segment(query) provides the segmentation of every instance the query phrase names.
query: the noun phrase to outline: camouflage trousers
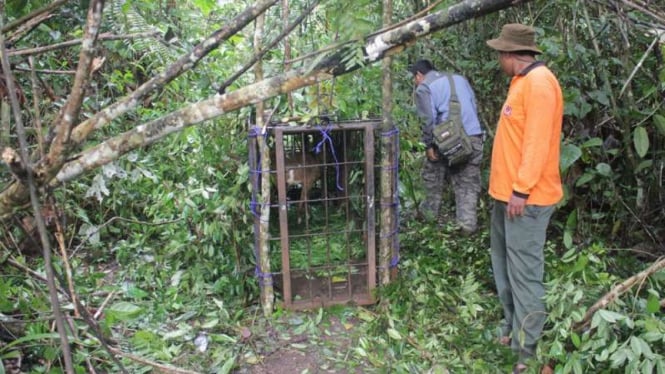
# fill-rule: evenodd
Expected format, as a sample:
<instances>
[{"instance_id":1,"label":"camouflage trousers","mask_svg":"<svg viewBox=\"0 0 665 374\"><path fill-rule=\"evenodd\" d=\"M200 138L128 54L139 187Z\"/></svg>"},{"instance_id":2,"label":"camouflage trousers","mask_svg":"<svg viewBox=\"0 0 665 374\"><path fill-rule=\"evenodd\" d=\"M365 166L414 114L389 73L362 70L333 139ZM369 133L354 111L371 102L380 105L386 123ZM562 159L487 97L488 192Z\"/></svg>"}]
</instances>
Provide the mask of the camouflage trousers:
<instances>
[{"instance_id":1,"label":"camouflage trousers","mask_svg":"<svg viewBox=\"0 0 665 374\"><path fill-rule=\"evenodd\" d=\"M477 207L481 186L480 166L483 154L483 140L479 137L471 137L471 141L474 151L469 161L465 164L451 169L442 161L433 162L426 159L423 166L422 175L426 196L420 206L421 212L430 219L436 219L440 214L443 193L450 179L455 197L456 223L465 232L471 233L477 231Z\"/></svg>"}]
</instances>

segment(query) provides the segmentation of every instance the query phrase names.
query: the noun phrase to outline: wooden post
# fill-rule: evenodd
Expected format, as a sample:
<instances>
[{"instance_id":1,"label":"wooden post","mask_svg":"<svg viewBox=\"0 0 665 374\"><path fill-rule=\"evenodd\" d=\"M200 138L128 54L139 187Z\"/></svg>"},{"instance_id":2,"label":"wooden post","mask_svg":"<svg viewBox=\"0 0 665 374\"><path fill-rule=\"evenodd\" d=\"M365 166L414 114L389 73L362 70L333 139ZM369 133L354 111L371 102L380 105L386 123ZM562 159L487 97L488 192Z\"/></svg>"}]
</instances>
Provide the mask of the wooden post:
<instances>
[{"instance_id":1,"label":"wooden post","mask_svg":"<svg viewBox=\"0 0 665 374\"><path fill-rule=\"evenodd\" d=\"M258 151L260 156L261 184L261 192L258 200L260 209L258 251L258 273L261 290L261 303L263 308L264 316L268 317L272 315L274 300L274 295L273 280L271 274L269 236L270 196L270 175L271 163L269 149L265 141L268 123L263 116L264 110L264 102L259 102L256 106L256 122L261 131L257 136ZM254 47L257 52L261 50L265 16L262 14L256 18L256 25L254 37ZM262 63L258 61L255 67L255 77L258 82L263 79Z\"/></svg>"},{"instance_id":2,"label":"wooden post","mask_svg":"<svg viewBox=\"0 0 665 374\"><path fill-rule=\"evenodd\" d=\"M379 284L383 285L389 283L391 279L391 266L393 257L397 255L397 241L395 237L397 233L397 222L396 217L398 213L396 184L397 176L397 161L394 136L388 136L394 129L392 115L393 101L391 65L392 57L382 59L382 88L383 100L382 104L383 118L380 131L381 135L381 177L380 181L381 185L380 208L379 271ZM392 0L383 0L383 16L384 28L390 25L392 14Z\"/></svg>"}]
</instances>

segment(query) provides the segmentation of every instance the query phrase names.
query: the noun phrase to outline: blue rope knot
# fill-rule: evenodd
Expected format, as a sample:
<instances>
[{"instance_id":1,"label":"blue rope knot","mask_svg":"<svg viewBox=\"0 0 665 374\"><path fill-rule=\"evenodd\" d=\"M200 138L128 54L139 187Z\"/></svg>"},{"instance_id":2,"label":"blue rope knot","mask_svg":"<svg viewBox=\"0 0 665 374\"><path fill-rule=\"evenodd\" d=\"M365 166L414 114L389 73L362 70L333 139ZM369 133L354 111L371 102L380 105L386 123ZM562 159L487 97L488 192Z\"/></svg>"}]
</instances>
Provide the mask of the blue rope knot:
<instances>
[{"instance_id":1,"label":"blue rope knot","mask_svg":"<svg viewBox=\"0 0 665 374\"><path fill-rule=\"evenodd\" d=\"M322 136L322 140L314 147L314 152L317 154L321 153L323 145L327 141L331 150L332 155L335 162L336 176L336 187L339 191L343 191L343 189L340 185L339 177L340 179L339 165L332 139L329 134L332 129L332 124L330 121L326 121L326 128L322 127L321 125L317 123L316 127L320 132Z\"/></svg>"}]
</instances>

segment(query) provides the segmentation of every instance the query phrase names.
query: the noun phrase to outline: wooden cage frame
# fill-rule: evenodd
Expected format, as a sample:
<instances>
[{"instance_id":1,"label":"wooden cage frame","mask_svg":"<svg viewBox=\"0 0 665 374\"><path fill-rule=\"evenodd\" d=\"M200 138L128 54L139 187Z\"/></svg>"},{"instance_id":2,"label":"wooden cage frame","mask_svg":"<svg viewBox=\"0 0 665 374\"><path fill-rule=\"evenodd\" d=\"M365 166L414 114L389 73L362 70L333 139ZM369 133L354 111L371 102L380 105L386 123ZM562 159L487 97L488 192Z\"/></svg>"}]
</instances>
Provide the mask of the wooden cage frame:
<instances>
[{"instance_id":1,"label":"wooden cage frame","mask_svg":"<svg viewBox=\"0 0 665 374\"><path fill-rule=\"evenodd\" d=\"M288 188L285 176L286 172L284 138L295 134L316 135L322 131L321 126L295 125L271 125L266 128L268 138L272 137L274 149L273 165L271 167L277 187L277 203L270 206L278 208L279 246L281 253L281 269L275 271L271 270L271 274L281 274L281 278L274 279L275 283L281 285L284 307L291 309L308 309L340 304L348 304L367 305L375 303L374 292L377 285L377 240L376 205L377 187L375 181L376 156L375 131L380 130L381 120L363 120L359 121L348 121L328 124L325 131L330 133L343 132L354 132L362 135L362 143L364 186L364 193L361 197L365 200L364 211L363 239L365 247L365 262L356 264L361 269L360 276L351 275L348 271L345 285L335 284L332 277L325 278L325 288L328 292L323 295L313 295L310 288L310 297L305 297L301 294L296 295L292 282L300 270L291 268L290 247L293 237L289 234L290 228L288 212ZM259 170L260 157L256 137L249 137L250 168L255 167ZM260 191L260 173L252 173L251 181L254 191ZM260 236L260 216L255 214L255 236ZM341 163L350 162L346 158L348 153L345 148ZM322 166L331 166L331 160L324 160ZM359 277L364 277L363 286L358 286ZM392 168L380 172L396 172L396 168Z\"/></svg>"}]
</instances>

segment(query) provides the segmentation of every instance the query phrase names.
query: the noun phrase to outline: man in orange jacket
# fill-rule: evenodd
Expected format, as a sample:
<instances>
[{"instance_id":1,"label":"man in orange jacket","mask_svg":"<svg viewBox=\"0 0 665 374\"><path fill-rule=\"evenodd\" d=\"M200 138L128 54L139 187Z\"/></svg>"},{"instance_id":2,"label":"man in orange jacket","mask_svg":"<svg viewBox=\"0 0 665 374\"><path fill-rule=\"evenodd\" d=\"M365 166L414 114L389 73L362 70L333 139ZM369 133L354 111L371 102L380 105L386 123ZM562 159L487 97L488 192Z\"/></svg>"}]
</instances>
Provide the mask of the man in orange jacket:
<instances>
[{"instance_id":1,"label":"man in orange jacket","mask_svg":"<svg viewBox=\"0 0 665 374\"><path fill-rule=\"evenodd\" d=\"M536 61L536 55L542 53L535 44L535 30L531 27L519 24L508 24L503 26L500 36L486 42L490 47L498 51L501 68L508 76L512 77L507 97L500 114L492 151L489 193L495 199L491 217L491 259L498 296L502 305L505 318L500 339L503 344L510 345L519 357L514 369L515 374L526 370L527 360L533 356L546 319L543 278L544 272L544 248L547 227L556 204L563 196L559 170L560 142L563 112L563 101L561 89L555 76L542 61Z\"/></svg>"}]
</instances>

